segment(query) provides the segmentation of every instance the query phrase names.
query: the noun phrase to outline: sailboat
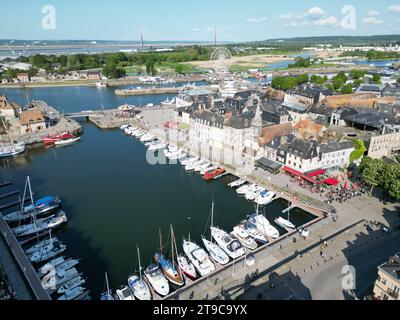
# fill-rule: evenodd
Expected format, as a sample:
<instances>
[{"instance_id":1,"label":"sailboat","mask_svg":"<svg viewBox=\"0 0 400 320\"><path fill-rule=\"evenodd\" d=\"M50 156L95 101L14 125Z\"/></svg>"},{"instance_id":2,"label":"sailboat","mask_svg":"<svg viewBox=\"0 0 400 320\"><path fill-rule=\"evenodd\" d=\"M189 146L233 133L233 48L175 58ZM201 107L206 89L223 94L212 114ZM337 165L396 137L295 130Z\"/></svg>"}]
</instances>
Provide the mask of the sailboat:
<instances>
[{"instance_id":1,"label":"sailboat","mask_svg":"<svg viewBox=\"0 0 400 320\"><path fill-rule=\"evenodd\" d=\"M107 291L101 294L100 300L105 301L111 301L115 300L113 296L109 287L108 278L107 272L106 274L105 272L106 285Z\"/></svg>"},{"instance_id":2,"label":"sailboat","mask_svg":"<svg viewBox=\"0 0 400 320\"><path fill-rule=\"evenodd\" d=\"M265 216L259 214L259 207L257 204L257 212L252 215L249 216L249 222L255 225L258 230L264 234L264 235L273 239L278 239L280 235L278 230L274 227L271 224Z\"/></svg>"},{"instance_id":3,"label":"sailboat","mask_svg":"<svg viewBox=\"0 0 400 320\"><path fill-rule=\"evenodd\" d=\"M7 127L2 118L2 123L9 137L10 143L4 143L2 139L2 143L0 147L0 158L12 157L16 155L20 154L24 152L26 148L24 142L16 142L12 141L12 140L7 129Z\"/></svg>"},{"instance_id":4,"label":"sailboat","mask_svg":"<svg viewBox=\"0 0 400 320\"><path fill-rule=\"evenodd\" d=\"M209 253L213 260L222 265L224 265L228 264L230 260L227 254L216 244L212 242L212 238L211 236L211 241L207 240L203 235L202 240L204 245L206 249ZM214 207L214 202L212 203L211 218L211 227L213 227Z\"/></svg>"},{"instance_id":5,"label":"sailboat","mask_svg":"<svg viewBox=\"0 0 400 320\"><path fill-rule=\"evenodd\" d=\"M152 298L151 294L150 289L145 281L143 280L142 275L142 271L140 255L139 247L137 245L137 250L139 265L139 276L135 274L128 278L128 284L135 297L139 300L151 300Z\"/></svg>"},{"instance_id":6,"label":"sailboat","mask_svg":"<svg viewBox=\"0 0 400 320\"><path fill-rule=\"evenodd\" d=\"M156 253L154 257L155 260L160 267L165 277L173 284L178 286L182 286L185 284L182 275L177 270L175 265L174 238L174 233L171 224L171 231L170 229L171 237L171 242L172 260L170 261L166 259L162 253L162 245L161 230L160 231L160 242L161 246L160 250L161 253Z\"/></svg>"},{"instance_id":7,"label":"sailboat","mask_svg":"<svg viewBox=\"0 0 400 320\"><path fill-rule=\"evenodd\" d=\"M197 276L196 270L194 266L185 256L181 255L180 254L177 258L178 264L180 269L188 278L192 280L196 280Z\"/></svg>"},{"instance_id":8,"label":"sailboat","mask_svg":"<svg viewBox=\"0 0 400 320\"><path fill-rule=\"evenodd\" d=\"M290 206L288 210L288 219L285 219L281 217L276 218L274 221L276 224L285 229L289 229L292 230L296 229L296 227L290 220Z\"/></svg>"}]
</instances>

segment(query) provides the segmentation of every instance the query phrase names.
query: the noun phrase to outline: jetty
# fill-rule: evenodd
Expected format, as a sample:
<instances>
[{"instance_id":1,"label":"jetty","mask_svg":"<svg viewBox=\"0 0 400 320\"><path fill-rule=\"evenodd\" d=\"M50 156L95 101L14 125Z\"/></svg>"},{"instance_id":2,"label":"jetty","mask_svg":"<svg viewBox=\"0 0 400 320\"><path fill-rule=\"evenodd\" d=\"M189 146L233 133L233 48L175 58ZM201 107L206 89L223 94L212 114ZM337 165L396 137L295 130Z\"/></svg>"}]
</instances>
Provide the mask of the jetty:
<instances>
[{"instance_id":1,"label":"jetty","mask_svg":"<svg viewBox=\"0 0 400 320\"><path fill-rule=\"evenodd\" d=\"M115 94L119 96L126 96L145 95L151 95L172 94L176 94L180 92L181 88L179 87L160 87L158 88L153 88L133 89L123 89L115 90Z\"/></svg>"}]
</instances>

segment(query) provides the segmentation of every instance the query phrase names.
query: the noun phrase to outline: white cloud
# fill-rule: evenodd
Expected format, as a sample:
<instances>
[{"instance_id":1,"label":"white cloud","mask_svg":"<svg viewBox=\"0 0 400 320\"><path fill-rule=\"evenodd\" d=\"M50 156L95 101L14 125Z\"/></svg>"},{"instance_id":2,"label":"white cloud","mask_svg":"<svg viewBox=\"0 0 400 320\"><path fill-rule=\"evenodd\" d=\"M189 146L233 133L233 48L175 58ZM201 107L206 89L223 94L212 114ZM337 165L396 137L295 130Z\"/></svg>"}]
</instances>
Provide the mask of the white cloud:
<instances>
[{"instance_id":1,"label":"white cloud","mask_svg":"<svg viewBox=\"0 0 400 320\"><path fill-rule=\"evenodd\" d=\"M319 19L325 16L325 11L319 7L312 7L307 11L306 16L311 19Z\"/></svg>"},{"instance_id":2,"label":"white cloud","mask_svg":"<svg viewBox=\"0 0 400 320\"><path fill-rule=\"evenodd\" d=\"M375 17L380 15L381 13L378 11L374 10L370 10L369 12L368 10L367 17Z\"/></svg>"},{"instance_id":3,"label":"white cloud","mask_svg":"<svg viewBox=\"0 0 400 320\"><path fill-rule=\"evenodd\" d=\"M249 18L247 21L251 23L257 23L262 22L267 20L267 18L265 17L258 18L254 17L253 18Z\"/></svg>"},{"instance_id":4,"label":"white cloud","mask_svg":"<svg viewBox=\"0 0 400 320\"><path fill-rule=\"evenodd\" d=\"M278 15L278 19L284 20L288 20L293 18L294 16L294 14L292 13L288 13L286 14L282 14Z\"/></svg>"},{"instance_id":5,"label":"white cloud","mask_svg":"<svg viewBox=\"0 0 400 320\"><path fill-rule=\"evenodd\" d=\"M320 19L319 19L313 22L312 25L317 26L337 26L339 23L336 17L332 16L329 17Z\"/></svg>"},{"instance_id":6,"label":"white cloud","mask_svg":"<svg viewBox=\"0 0 400 320\"><path fill-rule=\"evenodd\" d=\"M388 10L391 12L400 13L400 5L393 5L389 6Z\"/></svg>"},{"instance_id":7,"label":"white cloud","mask_svg":"<svg viewBox=\"0 0 400 320\"><path fill-rule=\"evenodd\" d=\"M197 32L202 31L198 28L193 28L192 30L193 32Z\"/></svg>"},{"instance_id":8,"label":"white cloud","mask_svg":"<svg viewBox=\"0 0 400 320\"><path fill-rule=\"evenodd\" d=\"M379 25L383 23L383 21L375 17L368 17L363 19L363 24L368 25Z\"/></svg>"}]
</instances>

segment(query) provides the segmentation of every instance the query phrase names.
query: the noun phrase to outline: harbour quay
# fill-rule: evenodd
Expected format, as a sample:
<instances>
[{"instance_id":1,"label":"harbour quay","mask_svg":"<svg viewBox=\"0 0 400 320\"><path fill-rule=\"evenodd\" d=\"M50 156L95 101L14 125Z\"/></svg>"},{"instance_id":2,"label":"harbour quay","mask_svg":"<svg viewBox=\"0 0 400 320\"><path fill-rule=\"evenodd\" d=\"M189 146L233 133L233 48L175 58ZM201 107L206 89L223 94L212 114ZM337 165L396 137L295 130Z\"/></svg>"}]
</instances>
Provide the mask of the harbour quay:
<instances>
[{"instance_id":1,"label":"harbour quay","mask_svg":"<svg viewBox=\"0 0 400 320\"><path fill-rule=\"evenodd\" d=\"M32 106L37 109L41 111L48 120L49 125L45 130L29 133L24 134L18 139L25 143L28 149L31 149L43 146L43 138L53 135L58 135L67 132L78 136L83 133L83 129L81 125L76 121L63 115L62 113L53 107L48 105L45 101L32 101Z\"/></svg>"}]
</instances>

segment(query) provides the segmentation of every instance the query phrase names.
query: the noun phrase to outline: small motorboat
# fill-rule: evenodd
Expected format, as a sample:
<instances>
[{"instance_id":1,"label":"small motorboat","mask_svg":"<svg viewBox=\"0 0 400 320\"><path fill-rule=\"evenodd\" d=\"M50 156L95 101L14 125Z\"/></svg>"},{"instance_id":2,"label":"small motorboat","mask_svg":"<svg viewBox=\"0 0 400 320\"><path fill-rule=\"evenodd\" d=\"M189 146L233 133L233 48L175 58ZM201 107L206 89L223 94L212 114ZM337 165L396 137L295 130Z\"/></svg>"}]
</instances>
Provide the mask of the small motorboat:
<instances>
[{"instance_id":1,"label":"small motorboat","mask_svg":"<svg viewBox=\"0 0 400 320\"><path fill-rule=\"evenodd\" d=\"M292 230L296 229L296 226L288 220L285 219L281 217L279 217L274 220L274 221L276 224L285 229L292 229Z\"/></svg>"},{"instance_id":2,"label":"small motorboat","mask_svg":"<svg viewBox=\"0 0 400 320\"><path fill-rule=\"evenodd\" d=\"M116 294L119 300L124 301L131 301L135 300L134 294L133 294L128 286L126 286L118 290L116 290Z\"/></svg>"},{"instance_id":3,"label":"small motorboat","mask_svg":"<svg viewBox=\"0 0 400 320\"><path fill-rule=\"evenodd\" d=\"M54 136L49 136L42 139L43 143L47 145L49 144L53 144L58 141L67 139L71 139L75 137L75 136L70 133L67 132L60 135Z\"/></svg>"},{"instance_id":4,"label":"small motorboat","mask_svg":"<svg viewBox=\"0 0 400 320\"><path fill-rule=\"evenodd\" d=\"M203 179L207 181L210 181L219 176L225 173L225 169L221 168L217 168L217 169L207 172L204 174Z\"/></svg>"},{"instance_id":5,"label":"small motorboat","mask_svg":"<svg viewBox=\"0 0 400 320\"><path fill-rule=\"evenodd\" d=\"M193 264L201 276L205 276L215 271L215 266L210 259L209 255L203 249L193 242L184 240L183 243L183 249L186 255L190 260Z\"/></svg>"},{"instance_id":6,"label":"small motorboat","mask_svg":"<svg viewBox=\"0 0 400 320\"><path fill-rule=\"evenodd\" d=\"M257 249L258 246L256 241L251 237L250 236L248 232L242 228L238 226L235 226L231 234L239 240L243 246L251 250L253 250Z\"/></svg>"},{"instance_id":7,"label":"small motorboat","mask_svg":"<svg viewBox=\"0 0 400 320\"><path fill-rule=\"evenodd\" d=\"M63 139L55 142L53 143L57 146L64 146L72 144L82 139L80 138L82 137L75 137L73 138L67 139Z\"/></svg>"},{"instance_id":8,"label":"small motorboat","mask_svg":"<svg viewBox=\"0 0 400 320\"><path fill-rule=\"evenodd\" d=\"M151 285L158 294L163 297L168 295L170 290L169 284L168 281L163 274L158 266L159 265L153 264L148 267L144 272L144 273L148 280Z\"/></svg>"},{"instance_id":9,"label":"small motorboat","mask_svg":"<svg viewBox=\"0 0 400 320\"><path fill-rule=\"evenodd\" d=\"M128 282L129 287L137 299L143 301L148 301L152 299L150 289L145 281L138 276L136 275L132 275L134 276L129 277Z\"/></svg>"},{"instance_id":10,"label":"small motorboat","mask_svg":"<svg viewBox=\"0 0 400 320\"><path fill-rule=\"evenodd\" d=\"M266 205L273 201L276 195L274 192L264 190L260 192L259 192L256 197L254 201L259 205Z\"/></svg>"},{"instance_id":11,"label":"small motorboat","mask_svg":"<svg viewBox=\"0 0 400 320\"><path fill-rule=\"evenodd\" d=\"M245 255L245 251L243 247L239 241L234 237L230 235L226 232L216 227L211 227L211 232L212 236L220 247L233 259L236 259L244 255Z\"/></svg>"},{"instance_id":12,"label":"small motorboat","mask_svg":"<svg viewBox=\"0 0 400 320\"><path fill-rule=\"evenodd\" d=\"M243 220L237 227L241 228L246 231L249 235L251 237L255 240L258 244L263 245L268 243L268 239L257 229L255 225L246 220Z\"/></svg>"},{"instance_id":13,"label":"small motorboat","mask_svg":"<svg viewBox=\"0 0 400 320\"><path fill-rule=\"evenodd\" d=\"M229 184L228 186L232 188L238 188L247 183L248 182L244 179L240 179L238 180L237 180Z\"/></svg>"}]
</instances>

